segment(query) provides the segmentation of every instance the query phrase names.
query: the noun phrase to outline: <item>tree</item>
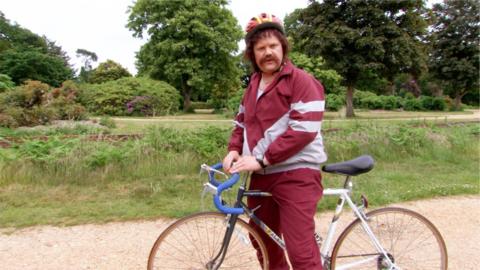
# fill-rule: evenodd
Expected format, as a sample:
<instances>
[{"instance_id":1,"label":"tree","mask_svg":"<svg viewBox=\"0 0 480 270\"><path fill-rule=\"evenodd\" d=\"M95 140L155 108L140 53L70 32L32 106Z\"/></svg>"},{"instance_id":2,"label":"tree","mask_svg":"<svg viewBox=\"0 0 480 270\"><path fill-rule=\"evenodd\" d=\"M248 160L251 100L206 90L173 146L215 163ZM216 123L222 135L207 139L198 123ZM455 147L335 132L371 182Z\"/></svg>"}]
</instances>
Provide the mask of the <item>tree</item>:
<instances>
[{"instance_id":1,"label":"tree","mask_svg":"<svg viewBox=\"0 0 480 270\"><path fill-rule=\"evenodd\" d=\"M340 85L342 78L335 70L327 69L325 66L324 60L320 57L315 57L311 58L304 54L297 52L293 52L289 54L290 60L298 67L304 70L309 73L313 76L320 81L325 88L326 93L337 93L341 91L341 87Z\"/></svg>"},{"instance_id":2,"label":"tree","mask_svg":"<svg viewBox=\"0 0 480 270\"><path fill-rule=\"evenodd\" d=\"M43 38L45 41L47 45L47 52L48 54L59 58L63 60L64 64L64 66L70 68L72 71L72 77L73 75L73 68L71 64L70 63L70 58L66 52L60 47L62 46L57 45L56 42L49 40L47 37L43 36Z\"/></svg>"},{"instance_id":3,"label":"tree","mask_svg":"<svg viewBox=\"0 0 480 270\"><path fill-rule=\"evenodd\" d=\"M79 81L82 82L88 82L90 74L93 68L92 66L92 62L96 62L98 59L96 53L89 51L85 49L77 49L76 51L76 55L78 58L82 58L83 65L81 68L79 75Z\"/></svg>"},{"instance_id":4,"label":"tree","mask_svg":"<svg viewBox=\"0 0 480 270\"><path fill-rule=\"evenodd\" d=\"M460 108L462 98L468 93L472 93L479 90L479 70L480 44L479 40L480 22L479 5L477 1L473 0L447 0L440 4L434 5L433 12L436 20L433 26L432 31L431 39L433 50L431 61L431 71L438 79L446 83L446 89L454 97L456 110Z\"/></svg>"},{"instance_id":5,"label":"tree","mask_svg":"<svg viewBox=\"0 0 480 270\"><path fill-rule=\"evenodd\" d=\"M184 100L183 108L186 112L189 108L193 96L208 93L210 97L226 99L229 93L237 90L239 86L240 71L234 54L238 49L238 42L242 36L242 32L230 10L226 8L227 0L212 0L208 1L194 0L177 1L163 0L138 0L130 10L129 20L127 27L132 31L134 36L142 38L146 33L149 37L149 41L143 45L137 55L137 66L139 75L147 75L155 79L166 81L181 91Z\"/></svg>"},{"instance_id":6,"label":"tree","mask_svg":"<svg viewBox=\"0 0 480 270\"><path fill-rule=\"evenodd\" d=\"M6 74L11 77L13 82L18 85L22 84L25 80L37 80L48 84L55 87L60 86L62 82L71 78L73 75L71 68L65 67L64 59L43 53L38 50L32 50L20 51L13 49L7 50L0 54L0 73Z\"/></svg>"},{"instance_id":7,"label":"tree","mask_svg":"<svg viewBox=\"0 0 480 270\"><path fill-rule=\"evenodd\" d=\"M128 72L128 70L123 67L118 63L117 63L112 60L107 60L106 62L100 63L98 67L93 70L90 75L89 82L92 83L101 83L105 82L119 79L123 77L129 77L133 76Z\"/></svg>"},{"instance_id":8,"label":"tree","mask_svg":"<svg viewBox=\"0 0 480 270\"><path fill-rule=\"evenodd\" d=\"M14 48L18 50L25 50L34 48L39 49L46 53L47 46L44 39L27 29L23 28L17 24L12 24L5 16L1 11L0 13L0 53L6 50Z\"/></svg>"},{"instance_id":9,"label":"tree","mask_svg":"<svg viewBox=\"0 0 480 270\"><path fill-rule=\"evenodd\" d=\"M353 95L355 86L363 71L370 70L377 72L385 76L390 76L404 70L420 70L422 51L415 38L422 33L427 25L422 17L425 1L419 0L385 1L369 0L348 1L344 0L326 0L321 3L313 1L307 8L292 13L293 18L289 18L292 24L288 29L295 29L289 32L298 48L310 56L323 56L328 66L337 71L344 79L344 83L347 88L346 97L347 109L346 114L348 118L354 116L353 105Z\"/></svg>"},{"instance_id":10,"label":"tree","mask_svg":"<svg viewBox=\"0 0 480 270\"><path fill-rule=\"evenodd\" d=\"M18 86L28 79L33 80L39 80L54 86L58 86L64 81L73 77L73 70L68 62L69 58L62 48L51 41L46 37L41 37L22 27L16 24L12 24L9 20L5 18L4 14L0 12L0 72L9 76Z\"/></svg>"}]
</instances>

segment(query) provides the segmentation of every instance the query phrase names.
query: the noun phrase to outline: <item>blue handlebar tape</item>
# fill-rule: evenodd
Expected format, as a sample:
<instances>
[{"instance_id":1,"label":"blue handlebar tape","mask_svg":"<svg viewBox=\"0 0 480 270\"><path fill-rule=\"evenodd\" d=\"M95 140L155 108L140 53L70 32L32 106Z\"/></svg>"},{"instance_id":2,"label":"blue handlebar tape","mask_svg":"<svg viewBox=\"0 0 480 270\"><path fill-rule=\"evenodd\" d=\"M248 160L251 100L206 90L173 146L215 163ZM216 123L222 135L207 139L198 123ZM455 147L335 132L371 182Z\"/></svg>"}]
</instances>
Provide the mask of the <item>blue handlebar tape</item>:
<instances>
[{"instance_id":1,"label":"blue handlebar tape","mask_svg":"<svg viewBox=\"0 0 480 270\"><path fill-rule=\"evenodd\" d=\"M243 214L244 212L243 208L225 207L222 203L220 197L221 194L224 190L229 188L236 184L240 178L240 175L237 173L233 174L231 178L230 178L226 181L222 183L215 180L214 176L214 172L213 171L209 173L209 179L210 183L217 187L217 194L215 194L213 199L214 203L218 210L219 210L223 213L228 214ZM214 165L211 167L219 171L222 167L222 163L219 163Z\"/></svg>"},{"instance_id":2,"label":"blue handlebar tape","mask_svg":"<svg viewBox=\"0 0 480 270\"><path fill-rule=\"evenodd\" d=\"M217 187L222 183L218 181L216 181L214 176L215 172L214 171L210 171L209 174L209 182L216 187ZM223 166L222 163L218 163L212 166L211 167L217 170L221 170Z\"/></svg>"},{"instance_id":3,"label":"blue handlebar tape","mask_svg":"<svg viewBox=\"0 0 480 270\"><path fill-rule=\"evenodd\" d=\"M221 184L217 187L217 193L214 197L214 203L217 208L223 213L228 214L243 214L244 211L243 208L225 207L222 203L220 199L220 196L222 191L231 187L240 179L240 175L237 173L238 174L233 174L232 177L225 182Z\"/></svg>"}]
</instances>

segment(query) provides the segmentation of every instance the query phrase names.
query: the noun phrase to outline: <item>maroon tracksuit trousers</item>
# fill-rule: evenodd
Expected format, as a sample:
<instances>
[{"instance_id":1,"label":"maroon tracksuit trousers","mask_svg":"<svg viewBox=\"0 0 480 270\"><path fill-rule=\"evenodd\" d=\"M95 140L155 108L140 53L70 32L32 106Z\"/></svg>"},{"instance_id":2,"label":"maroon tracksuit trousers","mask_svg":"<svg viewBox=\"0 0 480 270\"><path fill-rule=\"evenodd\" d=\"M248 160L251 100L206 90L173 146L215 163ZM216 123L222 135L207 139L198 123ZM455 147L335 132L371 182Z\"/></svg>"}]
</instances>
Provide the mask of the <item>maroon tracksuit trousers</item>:
<instances>
[{"instance_id":1,"label":"maroon tracksuit trousers","mask_svg":"<svg viewBox=\"0 0 480 270\"><path fill-rule=\"evenodd\" d=\"M323 190L321 183L321 178L320 171L309 169L298 169L284 172L265 175L256 174L252 174L250 186L250 190L260 190L272 193L273 197L248 197L248 205L251 209L261 205L259 209L254 212L258 217L279 236L283 236L286 246L288 256L294 270L322 270L320 255L318 247L314 237L315 224L314 223L314 217L316 210L316 205L322 196ZM259 233L266 245L270 263L269 270L288 270L289 267L283 250L252 221L249 222Z\"/></svg>"}]
</instances>

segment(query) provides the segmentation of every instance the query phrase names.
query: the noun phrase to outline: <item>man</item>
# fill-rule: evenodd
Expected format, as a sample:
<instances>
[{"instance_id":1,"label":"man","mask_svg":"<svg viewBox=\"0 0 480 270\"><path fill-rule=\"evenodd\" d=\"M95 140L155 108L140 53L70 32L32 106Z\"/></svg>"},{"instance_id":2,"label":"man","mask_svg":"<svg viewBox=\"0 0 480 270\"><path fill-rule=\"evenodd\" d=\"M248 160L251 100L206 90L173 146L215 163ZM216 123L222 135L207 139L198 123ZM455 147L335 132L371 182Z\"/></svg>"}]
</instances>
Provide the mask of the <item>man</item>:
<instances>
[{"instance_id":1,"label":"man","mask_svg":"<svg viewBox=\"0 0 480 270\"><path fill-rule=\"evenodd\" d=\"M252 171L250 189L272 192L272 197L248 197L248 207L255 208L261 206L255 212L269 227L284 238L289 258L294 269L316 270L322 269L318 247L314 238L314 218L317 203L321 198L323 189L321 184L320 163L326 161L320 129L324 108L324 90L322 85L310 75L295 67L287 58L288 44L281 21L273 15L263 13L251 19L246 28L246 57L251 63L255 71L245 92L236 120L236 126L232 134L228 147L229 152L223 161L224 170L233 173ZM251 225L259 232L267 246L271 269L280 270L289 269L283 250L267 236L251 220Z\"/></svg>"}]
</instances>

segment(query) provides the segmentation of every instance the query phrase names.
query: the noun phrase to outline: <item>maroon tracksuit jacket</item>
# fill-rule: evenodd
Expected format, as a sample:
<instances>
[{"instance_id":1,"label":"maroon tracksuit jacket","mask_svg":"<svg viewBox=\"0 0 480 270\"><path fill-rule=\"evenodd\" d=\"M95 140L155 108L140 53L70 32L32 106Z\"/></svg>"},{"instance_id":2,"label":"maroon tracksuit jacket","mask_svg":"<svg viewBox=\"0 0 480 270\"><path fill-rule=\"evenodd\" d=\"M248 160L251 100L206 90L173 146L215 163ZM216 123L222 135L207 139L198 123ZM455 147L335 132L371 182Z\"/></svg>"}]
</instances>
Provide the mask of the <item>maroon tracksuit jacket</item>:
<instances>
[{"instance_id":1,"label":"maroon tracksuit jacket","mask_svg":"<svg viewBox=\"0 0 480 270\"><path fill-rule=\"evenodd\" d=\"M259 189L271 192L273 197L248 198L249 207L262 206L254 213L278 234L282 235L285 241L289 257L294 269L321 269L319 252L314 239L314 217L316 205L322 194L320 171L320 164L327 159L323 146L322 136L320 132L325 104L323 86L309 74L287 62L273 81L259 97L257 93L261 77L260 73L254 73L245 93L235 120L236 126L232 134L228 147L229 151L235 150L244 155L252 155L258 158L266 158L271 166L253 173L250 189ZM288 269L288 265L281 249L261 231L260 233L266 242L270 260L270 269Z\"/></svg>"}]
</instances>

